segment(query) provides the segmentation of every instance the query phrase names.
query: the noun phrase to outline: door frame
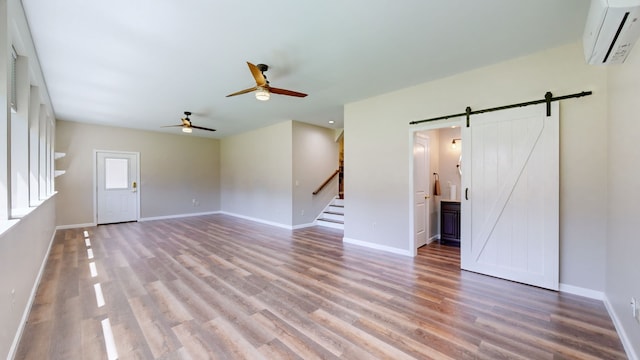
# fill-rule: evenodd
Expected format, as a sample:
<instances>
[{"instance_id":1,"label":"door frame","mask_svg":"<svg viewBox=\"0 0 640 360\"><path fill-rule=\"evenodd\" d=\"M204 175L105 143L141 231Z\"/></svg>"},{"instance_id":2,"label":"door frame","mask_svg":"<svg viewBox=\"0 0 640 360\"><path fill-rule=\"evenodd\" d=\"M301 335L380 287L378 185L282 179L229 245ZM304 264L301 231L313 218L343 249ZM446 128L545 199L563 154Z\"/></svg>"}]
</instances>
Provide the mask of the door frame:
<instances>
[{"instance_id":1,"label":"door frame","mask_svg":"<svg viewBox=\"0 0 640 360\"><path fill-rule=\"evenodd\" d=\"M98 225L97 210L98 206L97 171L97 157L98 153L107 153L127 155L134 155L136 158L136 167L135 171L137 180L138 189L135 196L136 202L136 221L140 221L140 190L141 186L140 169L140 152L123 151L113 150L106 150L94 149L93 152L93 198L93 224Z\"/></svg>"},{"instance_id":2,"label":"door frame","mask_svg":"<svg viewBox=\"0 0 640 360\"><path fill-rule=\"evenodd\" d=\"M414 218L415 214L414 209L414 160L413 151L415 143L415 137L416 133L424 131L435 130L455 126L464 126L464 116L424 123L410 128L408 133L409 139L408 155L409 169L409 194L408 198L409 216L409 247L408 251L409 255L413 257L417 256L417 250L415 242L415 223Z\"/></svg>"}]
</instances>

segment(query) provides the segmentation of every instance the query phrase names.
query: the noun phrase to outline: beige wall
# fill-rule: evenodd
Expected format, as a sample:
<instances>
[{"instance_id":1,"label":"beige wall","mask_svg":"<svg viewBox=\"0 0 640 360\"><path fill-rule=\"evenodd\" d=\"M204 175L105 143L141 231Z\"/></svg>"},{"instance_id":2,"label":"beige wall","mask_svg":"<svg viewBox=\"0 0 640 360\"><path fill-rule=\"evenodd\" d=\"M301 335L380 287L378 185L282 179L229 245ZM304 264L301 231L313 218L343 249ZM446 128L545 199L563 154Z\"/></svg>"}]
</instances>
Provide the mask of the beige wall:
<instances>
[{"instance_id":1,"label":"beige wall","mask_svg":"<svg viewBox=\"0 0 640 360\"><path fill-rule=\"evenodd\" d=\"M640 52L636 47L624 65L609 67L609 95L608 166L602 169L608 174L609 184L608 218L606 284L606 295L618 326L624 329L628 354L634 353L636 358L640 358L640 319L634 320L631 313L629 304L632 296L640 300L640 242L638 232L638 216L640 212L640 142L638 138L640 131L640 120L638 116L640 112Z\"/></svg>"},{"instance_id":2,"label":"beige wall","mask_svg":"<svg viewBox=\"0 0 640 360\"><path fill-rule=\"evenodd\" d=\"M223 139L221 140L222 210L227 213L287 228L311 224L320 212L337 193L337 178L330 187L317 196L313 196L312 192L323 182L330 173L338 168L338 145L335 141L335 131L330 129L293 121L286 121L277 124Z\"/></svg>"},{"instance_id":3,"label":"beige wall","mask_svg":"<svg viewBox=\"0 0 640 360\"><path fill-rule=\"evenodd\" d=\"M585 65L580 44L576 43L542 52L354 103L345 106L345 134L352 134L345 143L346 183L349 195L345 200L345 239L366 242L373 246L410 252L409 189L410 132L421 127L408 125L410 121L461 112L468 106L479 109L542 98L547 91L563 95L592 89L594 95L579 99L566 100L561 103L560 176L560 240L561 244L560 281L564 284L597 291L604 291L606 242L606 190L607 147L605 142L607 107L606 68Z\"/></svg>"},{"instance_id":4,"label":"beige wall","mask_svg":"<svg viewBox=\"0 0 640 360\"><path fill-rule=\"evenodd\" d=\"M338 150L340 145L335 141L335 134L334 130L294 121L292 138L293 154L293 225L310 224L338 192L338 175L318 195L312 195L313 191L326 180L329 175L339 168Z\"/></svg>"},{"instance_id":5,"label":"beige wall","mask_svg":"<svg viewBox=\"0 0 640 360\"><path fill-rule=\"evenodd\" d=\"M11 228L0 235L0 288L2 292L0 299L0 358L6 358L19 328L23 325L23 315L28 309L31 294L42 266L55 231L55 204L56 196L45 201Z\"/></svg>"},{"instance_id":6,"label":"beige wall","mask_svg":"<svg viewBox=\"0 0 640 360\"><path fill-rule=\"evenodd\" d=\"M66 170L66 174L56 178L56 188L58 192L57 209L57 225L90 224L94 222L93 167L93 158L94 150L128 151L140 153L140 215L141 219L220 211L220 182L219 177L220 159L219 140L179 134L174 135L162 133L61 121L57 121L56 138L56 152L66 152L65 157L55 162L59 170ZM194 206L192 199L199 201L199 206Z\"/></svg>"},{"instance_id":7,"label":"beige wall","mask_svg":"<svg viewBox=\"0 0 640 360\"><path fill-rule=\"evenodd\" d=\"M280 226L292 227L292 140L292 121L286 121L274 125L237 135L221 139L221 207L224 212Z\"/></svg>"}]
</instances>

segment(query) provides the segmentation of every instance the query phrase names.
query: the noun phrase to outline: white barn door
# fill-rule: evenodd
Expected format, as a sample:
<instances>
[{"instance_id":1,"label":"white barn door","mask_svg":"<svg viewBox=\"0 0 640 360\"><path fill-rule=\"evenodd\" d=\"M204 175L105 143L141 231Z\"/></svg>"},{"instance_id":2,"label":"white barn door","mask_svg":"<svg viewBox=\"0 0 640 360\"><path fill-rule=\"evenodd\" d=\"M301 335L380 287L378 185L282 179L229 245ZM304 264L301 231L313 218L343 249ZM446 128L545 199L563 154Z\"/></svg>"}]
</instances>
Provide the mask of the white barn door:
<instances>
[{"instance_id":1,"label":"white barn door","mask_svg":"<svg viewBox=\"0 0 640 360\"><path fill-rule=\"evenodd\" d=\"M465 142L463 149L462 199L461 265L463 269L558 291L559 281L559 105L554 101L551 108L551 116L547 117L545 104L475 115L471 116L471 126L462 128L462 135Z\"/></svg>"}]
</instances>

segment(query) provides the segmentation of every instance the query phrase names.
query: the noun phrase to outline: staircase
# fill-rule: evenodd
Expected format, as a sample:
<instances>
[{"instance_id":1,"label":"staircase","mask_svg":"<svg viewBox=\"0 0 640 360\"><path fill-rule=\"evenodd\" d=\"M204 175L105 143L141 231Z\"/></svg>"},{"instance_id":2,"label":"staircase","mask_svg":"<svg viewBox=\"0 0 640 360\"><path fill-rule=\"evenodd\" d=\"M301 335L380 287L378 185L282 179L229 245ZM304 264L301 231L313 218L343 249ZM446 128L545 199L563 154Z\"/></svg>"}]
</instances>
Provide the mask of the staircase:
<instances>
[{"instance_id":1,"label":"staircase","mask_svg":"<svg viewBox=\"0 0 640 360\"><path fill-rule=\"evenodd\" d=\"M316 225L334 228L339 229L344 229L344 200L337 197L332 200L332 201L324 210L319 216L316 220Z\"/></svg>"}]
</instances>

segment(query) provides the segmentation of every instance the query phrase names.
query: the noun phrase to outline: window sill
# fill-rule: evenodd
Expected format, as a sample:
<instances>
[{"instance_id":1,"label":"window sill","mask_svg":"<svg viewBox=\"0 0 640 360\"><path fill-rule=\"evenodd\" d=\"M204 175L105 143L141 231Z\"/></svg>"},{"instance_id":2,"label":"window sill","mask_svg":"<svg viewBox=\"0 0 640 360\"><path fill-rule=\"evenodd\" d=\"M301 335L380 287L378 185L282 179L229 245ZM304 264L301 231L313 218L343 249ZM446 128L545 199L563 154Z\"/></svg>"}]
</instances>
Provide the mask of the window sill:
<instances>
[{"instance_id":1,"label":"window sill","mask_svg":"<svg viewBox=\"0 0 640 360\"><path fill-rule=\"evenodd\" d=\"M11 219L5 220L0 220L0 237L2 236L14 226L20 222L21 220L25 218L40 206L50 199L54 197L58 192L55 192L45 199L39 201L37 205L28 208L14 209L11 210L12 215Z\"/></svg>"},{"instance_id":2,"label":"window sill","mask_svg":"<svg viewBox=\"0 0 640 360\"><path fill-rule=\"evenodd\" d=\"M8 220L0 222L0 236L1 236L19 222L19 220L17 219L11 219L13 220Z\"/></svg>"}]
</instances>

